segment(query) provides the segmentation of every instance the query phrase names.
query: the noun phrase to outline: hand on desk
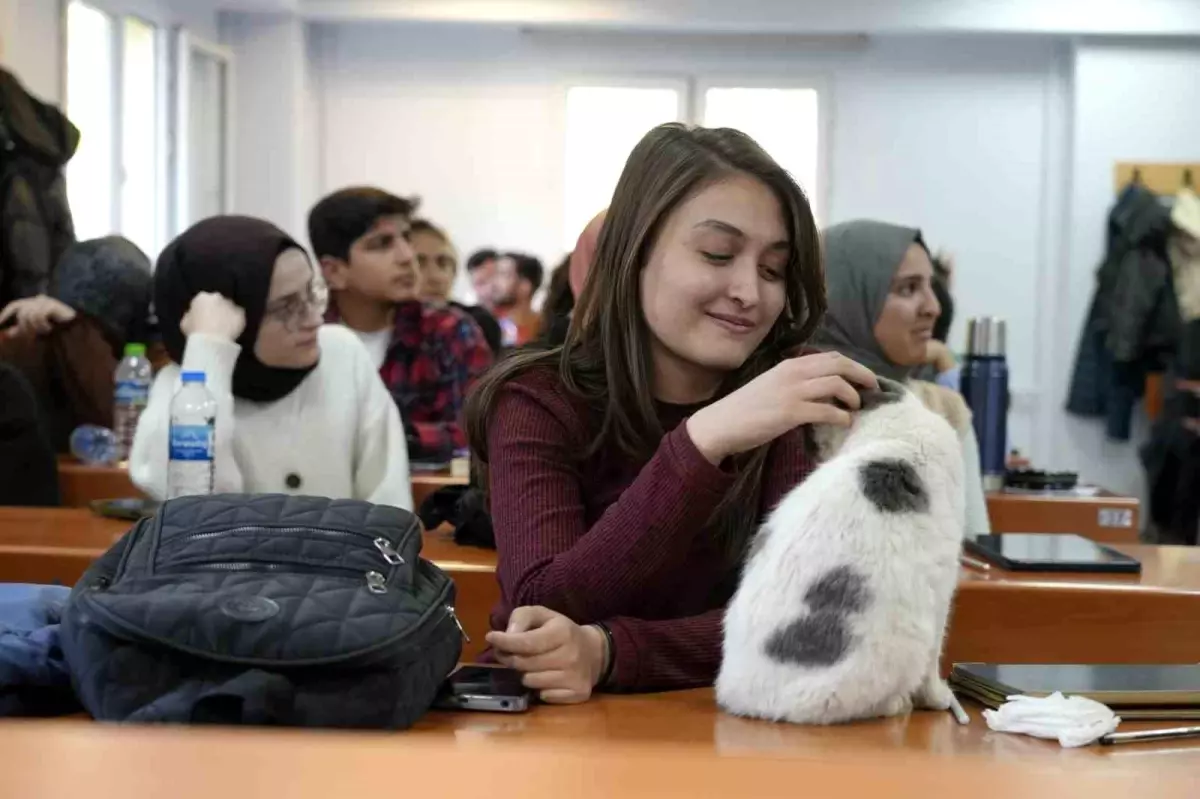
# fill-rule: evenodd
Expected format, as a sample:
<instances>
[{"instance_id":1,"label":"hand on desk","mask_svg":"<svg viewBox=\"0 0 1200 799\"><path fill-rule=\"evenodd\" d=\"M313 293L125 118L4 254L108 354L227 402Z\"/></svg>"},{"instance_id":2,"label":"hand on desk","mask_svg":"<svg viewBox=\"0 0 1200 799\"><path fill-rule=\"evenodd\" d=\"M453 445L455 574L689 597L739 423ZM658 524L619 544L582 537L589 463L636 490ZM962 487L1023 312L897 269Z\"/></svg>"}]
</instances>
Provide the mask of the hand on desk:
<instances>
[{"instance_id":1,"label":"hand on desk","mask_svg":"<svg viewBox=\"0 0 1200 799\"><path fill-rule=\"evenodd\" d=\"M523 685L539 692L540 698L547 703L570 704L587 702L594 687L604 673L610 656L607 636L596 627L579 625L563 615L543 607L519 607L512 612L506 632L493 631L487 635L487 641L494 648L497 662L523 673Z\"/></svg>"}]
</instances>

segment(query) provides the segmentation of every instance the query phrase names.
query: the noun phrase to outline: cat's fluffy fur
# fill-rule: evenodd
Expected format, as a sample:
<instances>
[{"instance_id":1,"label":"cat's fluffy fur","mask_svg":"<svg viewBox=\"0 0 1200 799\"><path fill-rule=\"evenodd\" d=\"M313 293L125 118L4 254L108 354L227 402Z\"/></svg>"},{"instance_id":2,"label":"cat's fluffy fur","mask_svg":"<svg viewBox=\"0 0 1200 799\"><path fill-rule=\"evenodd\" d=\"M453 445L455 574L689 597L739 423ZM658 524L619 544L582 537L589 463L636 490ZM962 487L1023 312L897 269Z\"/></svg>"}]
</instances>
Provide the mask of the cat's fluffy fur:
<instances>
[{"instance_id":1,"label":"cat's fluffy fur","mask_svg":"<svg viewBox=\"0 0 1200 799\"><path fill-rule=\"evenodd\" d=\"M901 385L885 381L882 394L864 395L864 408L847 432L826 428L814 432L820 448L838 450L801 484L784 497L757 535L738 590L726 612L723 661L716 685L719 705L735 714L801 723L826 724L906 713L914 707L946 709L952 694L937 672L946 623L956 584L964 518L962 450L954 430Z\"/></svg>"}]
</instances>

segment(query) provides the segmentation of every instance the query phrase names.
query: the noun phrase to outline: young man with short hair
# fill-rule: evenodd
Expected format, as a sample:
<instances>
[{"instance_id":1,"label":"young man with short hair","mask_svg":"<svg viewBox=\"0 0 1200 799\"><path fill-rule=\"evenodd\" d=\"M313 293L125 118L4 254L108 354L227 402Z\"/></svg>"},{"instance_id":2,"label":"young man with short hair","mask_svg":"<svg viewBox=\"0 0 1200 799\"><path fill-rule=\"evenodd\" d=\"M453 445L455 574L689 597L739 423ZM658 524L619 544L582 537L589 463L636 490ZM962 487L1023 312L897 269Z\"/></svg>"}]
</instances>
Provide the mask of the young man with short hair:
<instances>
[{"instance_id":1,"label":"young man with short hair","mask_svg":"<svg viewBox=\"0 0 1200 799\"><path fill-rule=\"evenodd\" d=\"M497 260L500 256L495 249L486 248L477 251L468 258L466 264L467 271L478 303L490 312L495 312L495 276Z\"/></svg>"},{"instance_id":2,"label":"young man with short hair","mask_svg":"<svg viewBox=\"0 0 1200 799\"><path fill-rule=\"evenodd\" d=\"M411 460L446 461L467 445L459 419L469 386L491 365L492 355L476 322L453 307L436 308L420 301L420 276L408 236L417 201L398 197L376 188L355 186L334 193L319 201L309 213L309 236L331 294L328 322L340 322L356 332L368 349L401 413Z\"/></svg>"},{"instance_id":3,"label":"young man with short hair","mask_svg":"<svg viewBox=\"0 0 1200 799\"><path fill-rule=\"evenodd\" d=\"M507 253L496 260L495 275L495 312L499 319L503 335L503 344L507 347L520 346L534 340L539 336L541 328L541 316L532 308L532 298L543 282L544 270L541 262L535 257L520 253Z\"/></svg>"}]
</instances>

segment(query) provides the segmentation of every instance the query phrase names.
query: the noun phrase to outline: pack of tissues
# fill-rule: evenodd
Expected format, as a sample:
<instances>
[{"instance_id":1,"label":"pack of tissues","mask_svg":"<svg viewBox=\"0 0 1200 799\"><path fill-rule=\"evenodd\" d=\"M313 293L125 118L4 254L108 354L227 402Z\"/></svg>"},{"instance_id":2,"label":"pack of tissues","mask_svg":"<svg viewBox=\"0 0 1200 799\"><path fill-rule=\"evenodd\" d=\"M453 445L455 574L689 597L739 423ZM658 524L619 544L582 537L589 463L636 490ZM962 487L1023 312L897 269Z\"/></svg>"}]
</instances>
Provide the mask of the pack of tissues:
<instances>
[{"instance_id":1,"label":"pack of tissues","mask_svg":"<svg viewBox=\"0 0 1200 799\"><path fill-rule=\"evenodd\" d=\"M1079 696L1065 696L1059 691L1045 697L1013 696L997 710L985 710L983 714L990 729L998 732L1017 733L1045 739L1057 740L1064 747L1078 747L1091 744L1115 730L1121 721L1109 707L1097 701Z\"/></svg>"}]
</instances>

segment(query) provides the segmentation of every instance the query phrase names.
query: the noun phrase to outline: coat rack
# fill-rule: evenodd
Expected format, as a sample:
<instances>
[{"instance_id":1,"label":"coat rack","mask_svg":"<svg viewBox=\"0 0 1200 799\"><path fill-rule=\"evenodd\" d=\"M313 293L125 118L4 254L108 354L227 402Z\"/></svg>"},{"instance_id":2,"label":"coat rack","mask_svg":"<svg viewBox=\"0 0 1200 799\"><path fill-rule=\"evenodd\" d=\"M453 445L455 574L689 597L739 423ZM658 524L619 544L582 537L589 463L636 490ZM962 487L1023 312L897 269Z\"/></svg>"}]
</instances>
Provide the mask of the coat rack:
<instances>
[{"instance_id":1,"label":"coat rack","mask_svg":"<svg viewBox=\"0 0 1200 799\"><path fill-rule=\"evenodd\" d=\"M1165 195L1174 195L1182 188L1187 187L1200 191L1200 162L1192 163L1158 163L1136 162L1117 162L1114 167L1114 193L1118 193L1131 182L1137 182L1156 194Z\"/></svg>"}]
</instances>

